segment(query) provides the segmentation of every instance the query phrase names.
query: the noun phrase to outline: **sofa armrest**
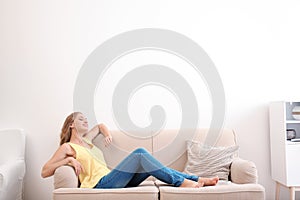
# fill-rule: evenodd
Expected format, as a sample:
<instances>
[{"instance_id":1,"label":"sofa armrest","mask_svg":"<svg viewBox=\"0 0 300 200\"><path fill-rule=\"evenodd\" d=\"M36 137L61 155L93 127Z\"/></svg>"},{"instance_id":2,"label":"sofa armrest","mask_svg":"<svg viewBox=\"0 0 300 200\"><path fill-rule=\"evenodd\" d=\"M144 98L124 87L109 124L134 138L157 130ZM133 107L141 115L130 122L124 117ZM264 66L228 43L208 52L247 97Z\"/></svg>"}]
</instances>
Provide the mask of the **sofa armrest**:
<instances>
[{"instance_id":1,"label":"sofa armrest","mask_svg":"<svg viewBox=\"0 0 300 200\"><path fill-rule=\"evenodd\" d=\"M68 165L64 165L56 169L54 175L54 187L55 189L62 188L77 188L79 184L78 177L76 175L73 167Z\"/></svg>"},{"instance_id":2,"label":"sofa armrest","mask_svg":"<svg viewBox=\"0 0 300 200\"><path fill-rule=\"evenodd\" d=\"M258 181L258 175L256 165L251 161L246 160L239 158L235 158L232 163L231 166L230 172L231 180L233 183L242 184L253 183L257 183Z\"/></svg>"},{"instance_id":3,"label":"sofa armrest","mask_svg":"<svg viewBox=\"0 0 300 200\"><path fill-rule=\"evenodd\" d=\"M20 159L21 160L15 160L9 161L0 165L0 199L21 199L22 197L22 192L23 180L25 173L25 164L24 160Z\"/></svg>"}]
</instances>

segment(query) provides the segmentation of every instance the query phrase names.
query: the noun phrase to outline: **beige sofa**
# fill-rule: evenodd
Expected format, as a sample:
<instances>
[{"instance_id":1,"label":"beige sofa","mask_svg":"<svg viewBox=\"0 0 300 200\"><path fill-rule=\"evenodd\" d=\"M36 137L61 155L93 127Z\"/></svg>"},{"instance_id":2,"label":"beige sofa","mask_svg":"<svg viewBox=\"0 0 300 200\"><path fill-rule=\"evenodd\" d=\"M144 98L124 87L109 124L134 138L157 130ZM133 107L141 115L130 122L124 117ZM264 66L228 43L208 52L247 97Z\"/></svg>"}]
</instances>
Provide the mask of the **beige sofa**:
<instances>
[{"instance_id":1,"label":"beige sofa","mask_svg":"<svg viewBox=\"0 0 300 200\"><path fill-rule=\"evenodd\" d=\"M95 199L99 200L103 200L107 199L114 200L120 199L125 200L133 200L137 199L150 200L182 200L186 199L201 200L230 200L234 199L245 200L261 200L265 199L265 188L256 182L258 181L256 166L253 162L241 159L236 154L230 166L229 181L221 181L215 186L209 186L201 188L179 188L168 185L152 178L150 178L142 183L139 187L115 189L89 189L77 188L78 184L78 179L75 174L73 168L69 166L63 166L57 169L54 175L54 183L53 200L78 200L82 199L89 200ZM119 131L112 131L113 139L113 144L109 147L104 147L102 135L94 140L94 143L102 149L109 167L114 167L124 157L131 151L138 147L144 147L154 154L162 163L180 171L184 171L188 157L186 152L176 159L171 159L175 162L170 162L170 156L162 156L157 153L166 148L173 148L172 144L178 136L178 130L165 130L151 137L146 137L142 139L137 137L127 135ZM236 136L233 130L223 130L216 142L215 147L227 147L237 145ZM195 141L204 142L208 131L207 129L198 129L192 139ZM186 141L182 140L179 144L177 140L176 145L181 149L185 149L186 145Z\"/></svg>"}]
</instances>

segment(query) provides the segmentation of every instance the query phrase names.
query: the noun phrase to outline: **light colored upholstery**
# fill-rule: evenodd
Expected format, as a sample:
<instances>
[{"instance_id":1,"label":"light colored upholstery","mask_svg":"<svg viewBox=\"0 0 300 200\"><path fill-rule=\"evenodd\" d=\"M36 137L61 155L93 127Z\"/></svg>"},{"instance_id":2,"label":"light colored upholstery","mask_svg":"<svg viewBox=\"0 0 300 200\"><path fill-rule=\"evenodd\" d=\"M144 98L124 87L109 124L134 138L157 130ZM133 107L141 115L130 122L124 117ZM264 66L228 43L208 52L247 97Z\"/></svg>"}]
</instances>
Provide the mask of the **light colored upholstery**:
<instances>
[{"instance_id":1,"label":"light colored upholstery","mask_svg":"<svg viewBox=\"0 0 300 200\"><path fill-rule=\"evenodd\" d=\"M218 185L214 186L210 186L201 188L176 188L163 183L157 180L155 184L159 186L160 194L160 200L187 200L191 199L196 200L230 200L234 199L245 200L261 200L265 199L265 190L263 186L257 184L258 179L257 174L257 170L253 162L248 161L238 158L238 155L236 155L234 167L234 172L235 180L244 180L245 176L245 183L249 184L236 184L232 179L230 182L220 181ZM228 129L224 129L219 136L214 146L217 147L227 147L237 145L236 135L233 130ZM183 170L187 159L186 153L181 157L173 163L172 162L171 166L181 171ZM195 141L201 142L205 142L208 131L207 129L198 129L193 139ZM167 134L171 134L176 130L169 130L166 135L160 137L165 137L164 140L167 140ZM159 142L163 143L163 139ZM238 164L242 163L242 165ZM184 146L184 140L183 143Z\"/></svg>"},{"instance_id":2,"label":"light colored upholstery","mask_svg":"<svg viewBox=\"0 0 300 200\"><path fill-rule=\"evenodd\" d=\"M55 170L54 179L54 187L55 189L64 188L77 188L78 186L78 178L75 173L75 171L72 166L66 165L64 166L62 166Z\"/></svg>"},{"instance_id":3,"label":"light colored upholstery","mask_svg":"<svg viewBox=\"0 0 300 200\"><path fill-rule=\"evenodd\" d=\"M24 159L25 151L25 135L23 130L17 129L5 129L0 131L0 138L1 136L0 145L0 200L21 200L23 196L23 180L25 173L25 163Z\"/></svg>"},{"instance_id":4,"label":"light colored upholstery","mask_svg":"<svg viewBox=\"0 0 300 200\"><path fill-rule=\"evenodd\" d=\"M202 177L213 177L218 176L220 180L224 180L228 181L230 170L230 165L232 164L234 157L238 150L239 146L236 145L228 147L213 147L205 145L202 143L191 141L187 141L187 162L185 167L184 172L188 174L193 174Z\"/></svg>"},{"instance_id":5,"label":"light colored upholstery","mask_svg":"<svg viewBox=\"0 0 300 200\"><path fill-rule=\"evenodd\" d=\"M253 183L257 183L258 179L257 171L256 167L254 163L250 161L241 159L242 158L237 158L235 159L234 159L231 165L231 180L236 183L241 184Z\"/></svg>"},{"instance_id":6,"label":"light colored upholstery","mask_svg":"<svg viewBox=\"0 0 300 200\"><path fill-rule=\"evenodd\" d=\"M119 199L126 200L132 200L136 199L149 200L158 200L158 195L159 191L157 187L156 186L155 187L153 182L149 183L147 182L138 187L129 188L113 189L102 189L70 188L61 188L54 191L53 195L53 199L56 200L96 200L94 199L101 200L121 200Z\"/></svg>"},{"instance_id":7,"label":"light colored upholstery","mask_svg":"<svg viewBox=\"0 0 300 200\"><path fill-rule=\"evenodd\" d=\"M250 200L254 199L261 200L265 198L265 192L263 187L257 183L257 171L253 162L240 159L237 154L234 162L232 174L234 178L231 182L221 182L216 186L212 186L194 189L192 188L178 188L164 184L155 180L155 186L148 181L141 186L133 188L111 189L89 189L73 188L79 183L72 167L67 166L57 169L54 176L55 188L60 188L53 191L53 200L65 200L70 199L75 200L84 199L97 199L101 200L108 199L149 199L158 199L159 195L161 199L167 200L176 199L180 200L187 199L223 199L221 200L231 199ZM104 148L103 137L100 136L94 140L94 143L103 150L104 155L109 167L113 168L130 152L139 147L144 147L164 164L183 172L187 159L187 155L185 150L181 152L181 155L176 158L169 159L172 155L167 156L158 153L166 148L172 147L172 143L178 136L178 130L164 130L158 134L155 134L151 137L140 139L136 137L131 137L119 131L112 131L113 139L113 144L108 148ZM237 145L235 133L231 130L224 129L219 136L214 146L219 147L223 147ZM198 129L192 139L195 141L204 142L208 132L208 129ZM179 144L182 149L186 149L186 141L182 140ZM233 183L235 179L238 183Z\"/></svg>"},{"instance_id":8,"label":"light colored upholstery","mask_svg":"<svg viewBox=\"0 0 300 200\"><path fill-rule=\"evenodd\" d=\"M222 184L221 183L216 186L211 186L199 188L178 188L167 186L159 186L160 194L160 200L191 200L189 199L198 200L265 200L264 193L264 189L261 185L257 184L237 184L229 182L230 183Z\"/></svg>"}]
</instances>

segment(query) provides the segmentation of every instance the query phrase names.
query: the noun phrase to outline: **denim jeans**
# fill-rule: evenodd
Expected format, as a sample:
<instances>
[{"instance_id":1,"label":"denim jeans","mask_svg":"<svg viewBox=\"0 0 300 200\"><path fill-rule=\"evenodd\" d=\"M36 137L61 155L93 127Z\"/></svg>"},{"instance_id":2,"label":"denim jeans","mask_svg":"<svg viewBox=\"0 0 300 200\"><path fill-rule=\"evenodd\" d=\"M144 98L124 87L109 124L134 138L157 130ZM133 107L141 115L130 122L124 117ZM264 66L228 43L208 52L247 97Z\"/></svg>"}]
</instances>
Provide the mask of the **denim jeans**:
<instances>
[{"instance_id":1,"label":"denim jeans","mask_svg":"<svg viewBox=\"0 0 300 200\"><path fill-rule=\"evenodd\" d=\"M183 173L167 167L162 164L143 148L138 148L130 154L114 169L108 174L100 179L96 186L93 188L113 188L136 187L147 178L150 176L152 176L166 183L171 184L177 187L181 185L185 179L193 180L194 181L198 181L199 176L190 175Z\"/></svg>"}]
</instances>

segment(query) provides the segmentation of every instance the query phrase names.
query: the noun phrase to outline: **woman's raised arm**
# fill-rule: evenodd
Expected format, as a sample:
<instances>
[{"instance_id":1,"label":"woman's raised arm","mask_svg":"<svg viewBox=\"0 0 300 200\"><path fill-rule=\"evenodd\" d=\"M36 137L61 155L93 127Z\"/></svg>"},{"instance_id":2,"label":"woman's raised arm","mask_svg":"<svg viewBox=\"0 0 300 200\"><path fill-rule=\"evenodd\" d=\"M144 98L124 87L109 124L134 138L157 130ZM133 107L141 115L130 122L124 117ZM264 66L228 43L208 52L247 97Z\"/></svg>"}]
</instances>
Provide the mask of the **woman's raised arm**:
<instances>
[{"instance_id":1,"label":"woman's raised arm","mask_svg":"<svg viewBox=\"0 0 300 200\"><path fill-rule=\"evenodd\" d=\"M112 141L112 137L109 130L108 129L104 124L99 124L97 125L90 130L84 137L88 138L91 142L97 135L98 137L98 134L102 133L105 139L106 146L108 146Z\"/></svg>"}]
</instances>

